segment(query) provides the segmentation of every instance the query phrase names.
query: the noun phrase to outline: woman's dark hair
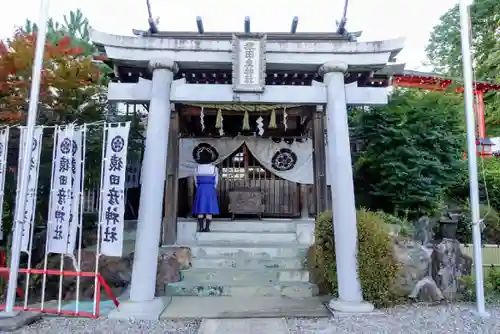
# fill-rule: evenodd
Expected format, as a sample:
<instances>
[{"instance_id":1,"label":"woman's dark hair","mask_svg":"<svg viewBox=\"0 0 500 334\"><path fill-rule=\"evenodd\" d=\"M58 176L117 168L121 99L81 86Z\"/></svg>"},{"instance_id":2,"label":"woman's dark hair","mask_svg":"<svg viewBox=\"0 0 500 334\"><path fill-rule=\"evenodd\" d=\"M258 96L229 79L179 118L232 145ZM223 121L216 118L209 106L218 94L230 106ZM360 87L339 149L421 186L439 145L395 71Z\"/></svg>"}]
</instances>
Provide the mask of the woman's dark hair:
<instances>
[{"instance_id":1,"label":"woman's dark hair","mask_svg":"<svg viewBox=\"0 0 500 334\"><path fill-rule=\"evenodd\" d=\"M213 156L211 152L207 150L201 150L203 151L199 152L198 159L198 163L203 164L209 164L213 162Z\"/></svg>"}]
</instances>

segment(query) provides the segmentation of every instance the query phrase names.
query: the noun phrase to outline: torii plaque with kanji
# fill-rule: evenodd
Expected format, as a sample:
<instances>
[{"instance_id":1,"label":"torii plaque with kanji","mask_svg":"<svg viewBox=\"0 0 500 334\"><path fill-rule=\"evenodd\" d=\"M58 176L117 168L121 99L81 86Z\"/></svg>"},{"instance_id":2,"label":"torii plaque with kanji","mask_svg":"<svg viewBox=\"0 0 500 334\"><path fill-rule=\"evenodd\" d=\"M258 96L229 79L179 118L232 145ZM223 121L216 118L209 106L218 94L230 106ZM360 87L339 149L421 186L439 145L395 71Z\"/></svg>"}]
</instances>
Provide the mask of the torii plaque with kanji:
<instances>
[{"instance_id":1,"label":"torii plaque with kanji","mask_svg":"<svg viewBox=\"0 0 500 334\"><path fill-rule=\"evenodd\" d=\"M263 92L265 87L265 56L266 34L233 34L233 71L232 75L233 83L233 90L236 92Z\"/></svg>"}]
</instances>

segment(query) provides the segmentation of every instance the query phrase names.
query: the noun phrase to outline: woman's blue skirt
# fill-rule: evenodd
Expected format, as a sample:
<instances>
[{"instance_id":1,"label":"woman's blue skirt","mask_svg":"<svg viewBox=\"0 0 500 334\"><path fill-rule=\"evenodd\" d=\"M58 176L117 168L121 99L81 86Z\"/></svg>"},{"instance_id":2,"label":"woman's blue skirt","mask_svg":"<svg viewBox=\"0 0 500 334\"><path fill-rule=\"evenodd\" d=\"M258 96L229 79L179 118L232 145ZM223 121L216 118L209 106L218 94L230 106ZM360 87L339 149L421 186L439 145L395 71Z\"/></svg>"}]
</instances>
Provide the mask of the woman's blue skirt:
<instances>
[{"instance_id":1,"label":"woman's blue skirt","mask_svg":"<svg viewBox=\"0 0 500 334\"><path fill-rule=\"evenodd\" d=\"M210 176L199 175L197 178L197 183L196 194L193 207L193 215L205 214L216 215L220 213L219 208L216 189L215 188L215 176Z\"/></svg>"}]
</instances>

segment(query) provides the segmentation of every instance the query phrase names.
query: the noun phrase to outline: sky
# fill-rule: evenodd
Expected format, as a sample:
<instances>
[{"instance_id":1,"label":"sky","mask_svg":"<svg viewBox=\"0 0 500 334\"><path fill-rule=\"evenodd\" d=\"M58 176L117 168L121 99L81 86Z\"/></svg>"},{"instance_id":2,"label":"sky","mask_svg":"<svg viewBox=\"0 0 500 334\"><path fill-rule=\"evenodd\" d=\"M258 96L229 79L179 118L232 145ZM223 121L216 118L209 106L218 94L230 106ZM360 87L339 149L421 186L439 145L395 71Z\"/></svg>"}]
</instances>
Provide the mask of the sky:
<instances>
[{"instance_id":1,"label":"sky","mask_svg":"<svg viewBox=\"0 0 500 334\"><path fill-rule=\"evenodd\" d=\"M154 17L160 18L159 29L173 31L196 31L196 16L202 16L205 31L243 31L244 16L251 16L251 31L256 32L284 32L289 31L293 16L299 16L298 32L330 32L336 30L335 21L341 18L344 0L253 0L249 1L213 0L186 0L182 1L160 0L150 0ZM422 64L425 60L425 47L433 26L439 22L439 17L459 0L349 0L347 30L352 31L364 31L360 41L374 41L402 37L406 37L405 47L398 57L398 62L407 64L406 69L427 70ZM132 35L132 29L147 29L147 13L146 0L50 0L50 16L57 20L62 20L64 15L75 9L80 8L94 29L109 33L124 35ZM40 5L40 0L17 0L9 2L7 11L0 14L0 39L11 36L15 26L23 25L27 18L37 22Z\"/></svg>"}]
</instances>

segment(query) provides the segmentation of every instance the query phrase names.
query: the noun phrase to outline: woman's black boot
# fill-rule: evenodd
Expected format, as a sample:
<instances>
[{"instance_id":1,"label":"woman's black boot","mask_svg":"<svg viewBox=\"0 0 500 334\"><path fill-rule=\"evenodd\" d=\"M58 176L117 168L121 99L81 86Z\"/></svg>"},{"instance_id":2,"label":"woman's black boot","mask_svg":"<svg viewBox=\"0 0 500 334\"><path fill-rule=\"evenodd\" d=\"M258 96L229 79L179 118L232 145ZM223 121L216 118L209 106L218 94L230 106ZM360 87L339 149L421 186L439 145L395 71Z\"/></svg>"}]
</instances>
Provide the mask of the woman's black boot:
<instances>
[{"instance_id":1,"label":"woman's black boot","mask_svg":"<svg viewBox=\"0 0 500 334\"><path fill-rule=\"evenodd\" d=\"M198 228L197 232L204 232L204 218L198 218Z\"/></svg>"},{"instance_id":2,"label":"woman's black boot","mask_svg":"<svg viewBox=\"0 0 500 334\"><path fill-rule=\"evenodd\" d=\"M207 219L206 220L205 227L203 231L206 232L210 232L210 226L211 220Z\"/></svg>"}]
</instances>

